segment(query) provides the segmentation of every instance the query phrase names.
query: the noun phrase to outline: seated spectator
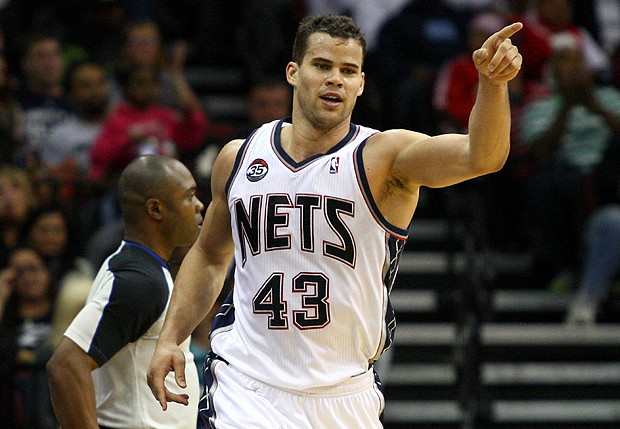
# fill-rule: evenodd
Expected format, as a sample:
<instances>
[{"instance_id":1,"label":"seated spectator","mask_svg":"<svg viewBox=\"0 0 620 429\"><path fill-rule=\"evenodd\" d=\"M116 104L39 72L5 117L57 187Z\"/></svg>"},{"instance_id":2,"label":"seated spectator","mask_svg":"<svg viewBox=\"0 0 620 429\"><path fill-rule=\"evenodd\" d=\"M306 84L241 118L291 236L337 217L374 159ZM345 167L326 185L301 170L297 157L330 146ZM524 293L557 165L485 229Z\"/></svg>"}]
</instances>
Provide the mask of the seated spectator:
<instances>
[{"instance_id":1,"label":"seated spectator","mask_svg":"<svg viewBox=\"0 0 620 429\"><path fill-rule=\"evenodd\" d=\"M52 128L41 151L43 165L61 185L61 197L65 200L70 200L77 191L76 187L83 186L87 178L90 165L90 151L95 140L101 131L103 122L108 112L110 104L109 91L106 72L101 65L91 62L81 62L73 65L67 72L66 83L67 96L75 112L67 117Z\"/></svg>"},{"instance_id":2,"label":"seated spectator","mask_svg":"<svg viewBox=\"0 0 620 429\"><path fill-rule=\"evenodd\" d=\"M64 93L62 82L63 65L62 56L62 47L60 39L52 35L33 35L26 43L21 62L23 77L20 82L20 86L16 94L16 99L23 110L25 141L26 145L25 152L21 154L21 164L31 170L37 169L45 139L52 127L62 121L68 116L72 109Z\"/></svg>"},{"instance_id":3,"label":"seated spectator","mask_svg":"<svg viewBox=\"0 0 620 429\"><path fill-rule=\"evenodd\" d=\"M467 51L446 61L441 68L434 86L433 105L441 117L440 126L440 132L467 132L469 117L475 101L478 83L478 72L471 58L472 54L490 35L504 27L506 23L499 15L488 12L484 12L475 16L470 23L468 30L467 45Z\"/></svg>"},{"instance_id":4,"label":"seated spectator","mask_svg":"<svg viewBox=\"0 0 620 429\"><path fill-rule=\"evenodd\" d=\"M520 239L520 214L519 193L515 192L519 185L520 179L517 175L522 167L521 145L518 125L522 106L534 97L541 87L525 80L520 72L509 84L512 120L511 135L511 155L503 169L495 174L479 178L465 186L474 188L484 219L478 219L484 227L485 239L489 245L495 248L509 249L521 246ZM473 52L493 33L504 27L506 23L502 16L494 12L483 11L475 14L468 27L468 50L447 60L441 68L435 83L433 95L433 106L437 114L439 133L468 133L469 117L476 98L478 83L478 72L471 58Z\"/></svg>"},{"instance_id":5,"label":"seated spectator","mask_svg":"<svg viewBox=\"0 0 620 429\"><path fill-rule=\"evenodd\" d=\"M150 68L158 72L160 89L157 102L179 111L194 109L201 103L185 77L184 69L189 47L181 41L176 42L168 52L165 47L157 22L145 20L129 23L126 28L124 41L121 50L119 68ZM124 99L122 84L115 79L111 80L112 99L115 103Z\"/></svg>"},{"instance_id":6,"label":"seated spectator","mask_svg":"<svg viewBox=\"0 0 620 429\"><path fill-rule=\"evenodd\" d=\"M541 43L540 37L533 37L522 40L519 46L520 51L527 53L529 51L540 52L542 61L538 62L539 69L538 74L542 76L544 66L553 52L553 47L557 40L570 36L574 38L586 64L597 79L609 82L611 67L609 56L602 47L589 32L586 28L575 24L573 18L573 6L571 0L540 0L535 2L530 16L524 20L524 28L531 27L531 32L541 37L545 41ZM528 57L524 57L525 65ZM551 47L550 51L546 46Z\"/></svg>"},{"instance_id":7,"label":"seated spectator","mask_svg":"<svg viewBox=\"0 0 620 429\"><path fill-rule=\"evenodd\" d=\"M90 175L91 179L98 180L113 178L138 155L157 154L178 157L181 151L190 152L198 150L204 141L207 126L206 117L201 107L197 105L188 105L182 116L178 116L175 112L157 101L160 91L157 71L149 68L128 68L118 74L126 101L119 103L105 120L102 131L92 148Z\"/></svg>"},{"instance_id":8,"label":"seated spectator","mask_svg":"<svg viewBox=\"0 0 620 429\"><path fill-rule=\"evenodd\" d=\"M608 297L610 288L620 272L620 168L620 136L616 138L609 146L602 161L593 174L597 200L599 204L587 220L583 236L585 250L579 274L579 280L571 303L566 314L566 322L576 324L591 324L595 323L600 312L601 306Z\"/></svg>"},{"instance_id":9,"label":"seated spectator","mask_svg":"<svg viewBox=\"0 0 620 429\"><path fill-rule=\"evenodd\" d=\"M610 286L620 271L620 204L612 204L597 209L588 220L584 233L585 249L585 258L578 286L567 312L566 321L571 324L585 324L589 325L595 323L602 303L607 297Z\"/></svg>"},{"instance_id":10,"label":"seated spectator","mask_svg":"<svg viewBox=\"0 0 620 429\"><path fill-rule=\"evenodd\" d=\"M0 348L0 403L3 428L28 429L33 428L52 429L56 426L47 392L44 362L38 361L38 351L49 339L52 329L52 319L56 290L55 280L45 261L34 249L27 247L16 247L9 255L7 267L0 271Z\"/></svg>"},{"instance_id":11,"label":"seated spectator","mask_svg":"<svg viewBox=\"0 0 620 429\"><path fill-rule=\"evenodd\" d=\"M291 112L292 89L286 80L279 76L275 76L262 79L253 84L249 91L247 99L248 101L247 120L237 129L233 133L227 140L238 138L246 138L255 129L268 122L290 116Z\"/></svg>"},{"instance_id":12,"label":"seated spectator","mask_svg":"<svg viewBox=\"0 0 620 429\"><path fill-rule=\"evenodd\" d=\"M229 65L242 68L248 82L256 81L283 70L288 62L290 53L287 47L293 42L297 25L304 15L305 4L301 0L233 0L225 2L206 2L202 17L204 20L199 23L198 34L193 40L196 51L192 57L201 64L209 63L216 66Z\"/></svg>"},{"instance_id":13,"label":"seated spectator","mask_svg":"<svg viewBox=\"0 0 620 429\"><path fill-rule=\"evenodd\" d=\"M122 169L138 156L148 154L160 154L179 158L186 157L194 157L203 144L206 136L207 124L206 116L201 106L192 104L180 114L157 102L159 94L158 73L150 68L129 68L121 71L118 76L123 88L125 101L117 104L110 113L105 121L101 132L91 149L91 163L89 177L95 184L103 189L104 195L100 211L104 211L102 226L111 221L117 221L120 215L114 194L114 186Z\"/></svg>"},{"instance_id":14,"label":"seated spectator","mask_svg":"<svg viewBox=\"0 0 620 429\"><path fill-rule=\"evenodd\" d=\"M258 81L252 85L247 96L247 113L245 121L224 138L209 145L196 157L194 171L201 189L208 193L210 188L209 183L213 164L222 146L230 140L239 138L244 139L248 137L252 131L264 124L274 120L283 118L291 115L291 93L292 89L286 80L279 76L272 76ZM209 201L211 197L205 196L204 200Z\"/></svg>"},{"instance_id":15,"label":"seated spectator","mask_svg":"<svg viewBox=\"0 0 620 429\"><path fill-rule=\"evenodd\" d=\"M385 22L381 27L374 52L375 79L385 101L385 126L389 128L406 128L429 134L437 134L436 119L433 114L431 99L432 90L437 72L445 61L456 56L465 50L465 36L468 19L467 14L459 13L449 6L445 0L410 0L403 9Z\"/></svg>"},{"instance_id":16,"label":"seated spectator","mask_svg":"<svg viewBox=\"0 0 620 429\"><path fill-rule=\"evenodd\" d=\"M544 70L552 54L551 42L548 37L548 33L543 30L540 25L534 23L533 18L537 14L532 2L520 0L511 0L504 3L504 7L499 9L507 22L523 22L524 26L515 39L515 43L523 57L522 69L520 73L525 81L531 81L540 82L543 77Z\"/></svg>"},{"instance_id":17,"label":"seated spectator","mask_svg":"<svg viewBox=\"0 0 620 429\"><path fill-rule=\"evenodd\" d=\"M76 259L82 252L82 244L73 218L68 211L56 205L38 207L31 211L20 232L20 243L26 243L38 252L45 260L56 279L62 280L65 275L76 268Z\"/></svg>"},{"instance_id":18,"label":"seated spectator","mask_svg":"<svg viewBox=\"0 0 620 429\"><path fill-rule=\"evenodd\" d=\"M9 251L18 244L19 233L30 211L36 206L37 202L33 196L32 185L29 177L26 171L10 164L0 165L0 268L6 264Z\"/></svg>"},{"instance_id":19,"label":"seated spectator","mask_svg":"<svg viewBox=\"0 0 620 429\"><path fill-rule=\"evenodd\" d=\"M615 133L620 132L620 93L616 88L600 86L596 84L579 48L567 38L564 44L557 46L550 65L551 93L525 106L520 126L525 147L535 164L533 175L525 184L524 195L526 212L530 217L527 224L538 267L540 267L541 281L545 282L557 275L573 271L579 258L580 236L585 218L595 202L591 201L590 176L600 163L607 148Z\"/></svg>"}]
</instances>

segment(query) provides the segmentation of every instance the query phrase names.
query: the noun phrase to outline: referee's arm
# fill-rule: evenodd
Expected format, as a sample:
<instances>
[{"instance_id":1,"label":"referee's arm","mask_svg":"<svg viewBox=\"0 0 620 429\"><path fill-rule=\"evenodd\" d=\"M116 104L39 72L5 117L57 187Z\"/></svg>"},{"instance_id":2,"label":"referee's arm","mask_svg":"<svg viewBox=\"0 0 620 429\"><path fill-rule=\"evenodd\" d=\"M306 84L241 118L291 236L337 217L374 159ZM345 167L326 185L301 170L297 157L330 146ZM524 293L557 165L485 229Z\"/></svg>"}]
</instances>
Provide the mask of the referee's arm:
<instances>
[{"instance_id":1,"label":"referee's arm","mask_svg":"<svg viewBox=\"0 0 620 429\"><path fill-rule=\"evenodd\" d=\"M62 429L98 429L96 409L95 391L91 373L95 369L99 367L96 361L71 340L64 336L47 365L47 369L52 403L56 415Z\"/></svg>"}]
</instances>

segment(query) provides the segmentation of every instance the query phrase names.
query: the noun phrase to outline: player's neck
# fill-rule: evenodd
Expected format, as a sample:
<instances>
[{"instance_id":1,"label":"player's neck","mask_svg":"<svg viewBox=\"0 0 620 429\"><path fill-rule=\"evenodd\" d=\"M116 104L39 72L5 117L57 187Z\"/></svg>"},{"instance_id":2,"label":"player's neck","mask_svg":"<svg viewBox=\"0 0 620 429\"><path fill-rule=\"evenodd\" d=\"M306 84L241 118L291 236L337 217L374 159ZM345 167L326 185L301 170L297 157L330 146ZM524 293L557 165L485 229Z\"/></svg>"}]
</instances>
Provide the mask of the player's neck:
<instances>
[{"instance_id":1,"label":"player's neck","mask_svg":"<svg viewBox=\"0 0 620 429\"><path fill-rule=\"evenodd\" d=\"M334 127L327 129L320 129L313 126L307 121L294 121L292 126L282 128L280 137L281 145L285 152L296 162L300 162L318 154L322 154L327 152L345 138L349 131L350 125L348 121L341 123Z\"/></svg>"}]
</instances>

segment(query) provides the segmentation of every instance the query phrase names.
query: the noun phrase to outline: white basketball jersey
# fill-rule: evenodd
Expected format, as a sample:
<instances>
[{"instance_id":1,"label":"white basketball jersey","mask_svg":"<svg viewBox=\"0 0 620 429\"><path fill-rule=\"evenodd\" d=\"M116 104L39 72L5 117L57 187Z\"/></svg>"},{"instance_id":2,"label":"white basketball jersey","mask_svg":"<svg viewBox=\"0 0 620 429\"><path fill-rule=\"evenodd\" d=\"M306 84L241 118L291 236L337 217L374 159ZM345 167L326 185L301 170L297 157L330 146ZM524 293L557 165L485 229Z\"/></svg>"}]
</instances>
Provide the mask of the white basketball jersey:
<instances>
[{"instance_id":1,"label":"white basketball jersey","mask_svg":"<svg viewBox=\"0 0 620 429\"><path fill-rule=\"evenodd\" d=\"M370 194L362 162L362 149L366 139L378 131L352 124L348 135L326 154L317 155L298 163L288 156L280 145L281 128L290 125L284 121L274 121L256 130L241 147L227 187L236 265L233 291L216 318L212 334L212 350L240 370L263 382L286 389L309 392L342 383L367 371L369 366L391 342L395 323L388 296L393 283L407 231L391 226L379 213Z\"/></svg>"}]
</instances>

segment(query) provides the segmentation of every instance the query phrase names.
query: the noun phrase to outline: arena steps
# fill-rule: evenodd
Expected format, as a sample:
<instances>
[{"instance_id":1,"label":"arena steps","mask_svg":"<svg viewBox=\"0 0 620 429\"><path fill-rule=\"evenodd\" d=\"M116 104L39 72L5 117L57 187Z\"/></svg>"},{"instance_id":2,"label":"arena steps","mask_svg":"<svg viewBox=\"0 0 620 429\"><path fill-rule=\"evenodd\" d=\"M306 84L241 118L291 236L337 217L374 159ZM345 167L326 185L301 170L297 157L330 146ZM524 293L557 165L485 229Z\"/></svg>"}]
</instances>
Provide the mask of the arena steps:
<instances>
[{"instance_id":1,"label":"arena steps","mask_svg":"<svg viewBox=\"0 0 620 429\"><path fill-rule=\"evenodd\" d=\"M479 327L478 378L477 394L484 412L484 427L528 427L532 425L574 427L607 428L620 427L620 325L606 324L577 328L561 324L487 323ZM411 427L428 427L419 425L452 425L462 427L467 418L464 408L459 403L463 390L459 380L459 369L455 361L459 340L459 326L454 323L407 323L397 326L392 365L385 379L387 403L385 416L386 428Z\"/></svg>"},{"instance_id":2,"label":"arena steps","mask_svg":"<svg viewBox=\"0 0 620 429\"><path fill-rule=\"evenodd\" d=\"M607 304L600 323L592 326L572 326L564 323L564 317L572 296L571 292L561 293L543 289L532 280L532 256L526 251L498 251L482 247L473 234L472 221L452 215L449 219L438 214L414 218L391 298L397 321L395 341L389 353L390 362L383 374L386 398L385 429L620 429L620 305Z\"/></svg>"}]
</instances>

